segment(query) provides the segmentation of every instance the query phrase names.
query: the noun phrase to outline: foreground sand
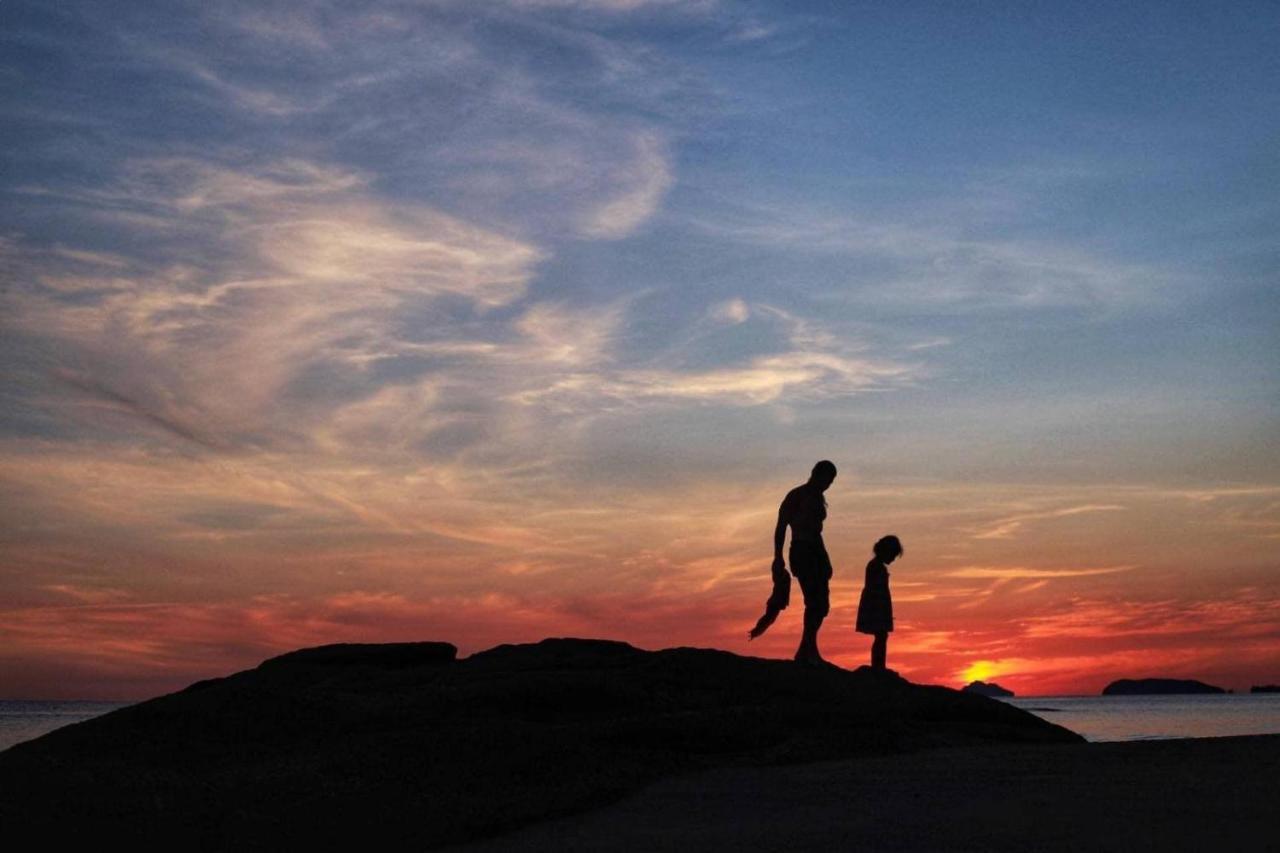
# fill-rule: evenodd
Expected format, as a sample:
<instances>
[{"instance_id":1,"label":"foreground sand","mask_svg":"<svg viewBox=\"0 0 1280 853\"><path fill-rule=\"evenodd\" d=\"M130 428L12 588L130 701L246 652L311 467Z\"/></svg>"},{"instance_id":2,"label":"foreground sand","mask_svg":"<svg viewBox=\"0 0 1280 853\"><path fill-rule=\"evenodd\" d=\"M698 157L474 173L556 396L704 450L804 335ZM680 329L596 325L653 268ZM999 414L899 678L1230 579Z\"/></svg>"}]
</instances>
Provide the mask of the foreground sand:
<instances>
[{"instance_id":1,"label":"foreground sand","mask_svg":"<svg viewBox=\"0 0 1280 853\"><path fill-rule=\"evenodd\" d=\"M898 756L852 759L785 767L722 769L661 781L613 805L586 814L538 824L500 838L457 848L472 853L508 851L878 851L1251 851L1280 850L1280 735L1099 744L1022 745L934 750Z\"/></svg>"}]
</instances>

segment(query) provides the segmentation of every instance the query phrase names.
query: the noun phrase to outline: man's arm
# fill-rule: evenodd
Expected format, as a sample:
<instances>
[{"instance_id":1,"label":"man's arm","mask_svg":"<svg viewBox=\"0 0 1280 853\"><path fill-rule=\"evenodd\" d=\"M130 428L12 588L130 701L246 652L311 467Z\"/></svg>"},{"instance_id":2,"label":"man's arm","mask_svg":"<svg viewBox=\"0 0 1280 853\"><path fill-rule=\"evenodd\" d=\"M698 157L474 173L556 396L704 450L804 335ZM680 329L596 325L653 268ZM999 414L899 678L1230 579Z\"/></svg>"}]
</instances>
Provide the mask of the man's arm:
<instances>
[{"instance_id":1,"label":"man's arm","mask_svg":"<svg viewBox=\"0 0 1280 853\"><path fill-rule=\"evenodd\" d=\"M783 548L785 541L786 529L790 519L790 507L788 499L784 499L780 507L774 535L774 551L773 572L785 571L785 562L783 558Z\"/></svg>"}]
</instances>

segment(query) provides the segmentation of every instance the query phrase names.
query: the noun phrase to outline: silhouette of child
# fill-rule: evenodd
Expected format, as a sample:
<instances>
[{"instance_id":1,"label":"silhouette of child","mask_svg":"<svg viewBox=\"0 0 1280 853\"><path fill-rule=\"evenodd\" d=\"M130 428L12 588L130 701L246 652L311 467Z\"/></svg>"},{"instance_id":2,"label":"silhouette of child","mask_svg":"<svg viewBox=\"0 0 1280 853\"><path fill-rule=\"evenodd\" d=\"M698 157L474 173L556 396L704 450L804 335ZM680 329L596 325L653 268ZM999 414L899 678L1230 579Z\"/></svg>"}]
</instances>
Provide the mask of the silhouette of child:
<instances>
[{"instance_id":1,"label":"silhouette of child","mask_svg":"<svg viewBox=\"0 0 1280 853\"><path fill-rule=\"evenodd\" d=\"M856 623L856 631L874 636L871 652L871 667L878 670L886 669L887 640L889 633L893 631L893 615L887 566L904 553L901 543L895 535L887 535L876 542L873 549L875 556L866 566L864 586L860 599Z\"/></svg>"}]
</instances>

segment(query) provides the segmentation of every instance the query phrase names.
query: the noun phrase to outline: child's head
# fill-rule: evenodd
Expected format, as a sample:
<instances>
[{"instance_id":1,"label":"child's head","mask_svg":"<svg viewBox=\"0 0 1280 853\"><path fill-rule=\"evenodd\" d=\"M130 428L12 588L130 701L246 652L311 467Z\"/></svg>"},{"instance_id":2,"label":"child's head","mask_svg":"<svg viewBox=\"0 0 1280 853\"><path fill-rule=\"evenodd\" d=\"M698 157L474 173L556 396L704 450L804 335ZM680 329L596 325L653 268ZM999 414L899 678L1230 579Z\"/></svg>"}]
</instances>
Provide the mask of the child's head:
<instances>
[{"instance_id":1,"label":"child's head","mask_svg":"<svg viewBox=\"0 0 1280 853\"><path fill-rule=\"evenodd\" d=\"M886 564L890 563L905 552L899 539L894 535L887 535L878 540L872 548L876 557Z\"/></svg>"}]
</instances>

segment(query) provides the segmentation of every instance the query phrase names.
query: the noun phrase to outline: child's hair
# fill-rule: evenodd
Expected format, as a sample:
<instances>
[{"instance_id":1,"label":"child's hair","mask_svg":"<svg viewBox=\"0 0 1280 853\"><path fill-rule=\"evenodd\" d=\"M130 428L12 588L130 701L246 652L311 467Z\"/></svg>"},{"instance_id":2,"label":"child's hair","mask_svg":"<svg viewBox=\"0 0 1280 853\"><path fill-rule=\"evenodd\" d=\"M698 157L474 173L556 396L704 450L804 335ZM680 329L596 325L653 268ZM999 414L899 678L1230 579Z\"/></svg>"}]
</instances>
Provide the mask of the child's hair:
<instances>
[{"instance_id":1,"label":"child's hair","mask_svg":"<svg viewBox=\"0 0 1280 853\"><path fill-rule=\"evenodd\" d=\"M811 477L835 478L837 471L836 466L830 460L822 460L815 464L811 472Z\"/></svg>"},{"instance_id":2,"label":"child's hair","mask_svg":"<svg viewBox=\"0 0 1280 853\"><path fill-rule=\"evenodd\" d=\"M904 552L903 546L897 536L893 535L887 535L878 540L873 546L873 550L876 556L881 559L900 557Z\"/></svg>"}]
</instances>

